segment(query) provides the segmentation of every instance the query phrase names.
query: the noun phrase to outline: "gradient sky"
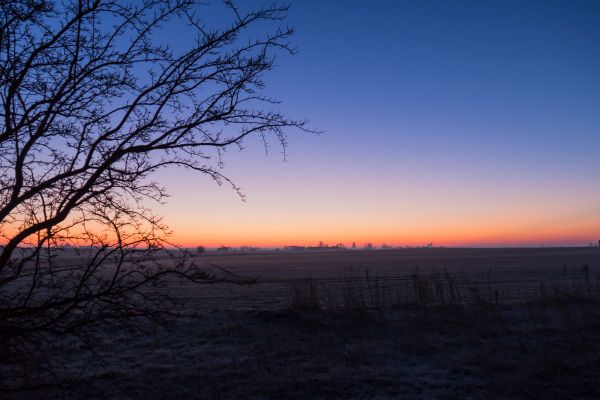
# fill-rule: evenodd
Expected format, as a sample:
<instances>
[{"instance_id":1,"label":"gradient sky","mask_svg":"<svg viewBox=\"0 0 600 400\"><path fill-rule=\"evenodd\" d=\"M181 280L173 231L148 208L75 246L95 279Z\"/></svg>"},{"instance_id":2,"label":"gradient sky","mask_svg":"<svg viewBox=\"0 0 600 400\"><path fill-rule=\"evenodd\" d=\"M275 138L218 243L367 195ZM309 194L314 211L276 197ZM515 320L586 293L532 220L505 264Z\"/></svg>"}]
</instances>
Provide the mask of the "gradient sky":
<instances>
[{"instance_id":1,"label":"gradient sky","mask_svg":"<svg viewBox=\"0 0 600 400\"><path fill-rule=\"evenodd\" d=\"M495 245L583 244L600 239L600 14L600 1L335 1L293 0L287 23L295 27L298 55L279 58L277 69L265 77L267 93L284 101L278 108L292 116L311 119L311 126L326 131L323 135L290 134L287 162L275 146L267 157L259 142L249 140L245 150L226 153L224 173L244 189L248 201L242 202L230 188L219 187L204 176L176 169L159 172L155 179L165 183L170 194L167 205L155 207L173 229L175 242L185 245L241 245L276 246L325 242L419 245L432 241L436 245Z\"/></svg>"}]
</instances>

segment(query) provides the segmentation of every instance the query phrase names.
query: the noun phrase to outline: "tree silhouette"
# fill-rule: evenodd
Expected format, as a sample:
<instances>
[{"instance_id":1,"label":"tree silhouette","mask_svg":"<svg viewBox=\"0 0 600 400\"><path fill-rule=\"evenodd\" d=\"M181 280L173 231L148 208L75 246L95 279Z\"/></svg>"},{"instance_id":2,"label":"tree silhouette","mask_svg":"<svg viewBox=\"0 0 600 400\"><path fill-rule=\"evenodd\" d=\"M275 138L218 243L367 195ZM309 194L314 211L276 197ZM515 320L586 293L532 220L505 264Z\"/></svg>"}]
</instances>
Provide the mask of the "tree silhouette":
<instances>
[{"instance_id":1,"label":"tree silhouette","mask_svg":"<svg viewBox=\"0 0 600 400\"><path fill-rule=\"evenodd\" d=\"M0 233L3 243L0 253L0 354L5 363L17 362L22 354L30 355L93 323L117 323L138 316L156 316L172 310L167 291L162 290L167 278L176 276L198 282L214 282L217 278L189 263L184 252L169 252L168 228L145 204L147 200L163 201L165 189L151 179L152 173L163 167L176 166L197 171L240 192L237 186L222 173L222 156L229 147L240 148L248 135L259 136L267 149L272 138L285 148L287 128L306 130L304 121L291 119L269 108L277 102L261 94L264 73L272 69L276 52L295 52L288 42L293 29L279 27L288 8L277 5L245 12L229 1L223 2L230 19L218 29L199 17L202 6L188 0L64 0L7 0L0 2ZM161 36L159 30L172 24L188 30L189 40L182 40L174 50ZM78 254L75 261L67 263L66 245L72 246Z\"/></svg>"}]
</instances>

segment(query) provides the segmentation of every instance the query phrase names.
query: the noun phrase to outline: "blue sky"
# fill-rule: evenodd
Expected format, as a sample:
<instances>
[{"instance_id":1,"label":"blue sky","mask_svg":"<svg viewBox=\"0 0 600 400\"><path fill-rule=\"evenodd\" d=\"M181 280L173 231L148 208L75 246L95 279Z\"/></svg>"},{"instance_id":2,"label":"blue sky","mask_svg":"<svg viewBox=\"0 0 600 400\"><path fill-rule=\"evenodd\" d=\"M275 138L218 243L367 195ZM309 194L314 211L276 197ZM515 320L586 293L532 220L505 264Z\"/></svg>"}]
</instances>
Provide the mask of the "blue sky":
<instances>
[{"instance_id":1,"label":"blue sky","mask_svg":"<svg viewBox=\"0 0 600 400\"><path fill-rule=\"evenodd\" d=\"M277 147L266 159L260 145L250 140L245 151L228 153L225 172L246 190L248 201L242 205L231 191L215 188L210 181L196 175L177 172L185 180L167 185L173 196L163 210L174 229L185 232L186 241L196 233L199 241L212 242L210 232L230 244L240 241L277 244L277 239L301 242L324 240L338 240L379 240L397 244L418 243L426 238L452 244L580 243L595 239L594 226L600 228L600 3L592 1L304 1L292 1L287 23L297 29L293 42L299 49L298 55L278 57L277 68L265 77L267 93L284 101L278 108L293 116L310 118L312 126L326 132L318 136L291 133L288 162L283 163ZM283 222L290 214L302 216L287 229ZM198 202L191 204L188 197L191 189ZM195 208L184 217L178 210Z\"/></svg>"}]
</instances>

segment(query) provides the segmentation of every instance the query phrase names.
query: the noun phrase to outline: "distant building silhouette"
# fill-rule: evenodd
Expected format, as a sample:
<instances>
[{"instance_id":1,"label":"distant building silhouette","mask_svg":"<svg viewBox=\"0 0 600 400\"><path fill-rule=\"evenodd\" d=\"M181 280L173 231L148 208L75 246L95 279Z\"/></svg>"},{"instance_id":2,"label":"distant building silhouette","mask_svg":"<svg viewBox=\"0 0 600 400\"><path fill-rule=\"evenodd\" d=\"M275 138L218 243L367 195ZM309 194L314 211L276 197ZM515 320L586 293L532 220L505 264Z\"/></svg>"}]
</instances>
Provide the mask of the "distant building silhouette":
<instances>
[{"instance_id":1,"label":"distant building silhouette","mask_svg":"<svg viewBox=\"0 0 600 400\"><path fill-rule=\"evenodd\" d=\"M307 249L306 246L299 246L293 245L291 246L284 246L284 248L282 248L286 251L304 251Z\"/></svg>"}]
</instances>

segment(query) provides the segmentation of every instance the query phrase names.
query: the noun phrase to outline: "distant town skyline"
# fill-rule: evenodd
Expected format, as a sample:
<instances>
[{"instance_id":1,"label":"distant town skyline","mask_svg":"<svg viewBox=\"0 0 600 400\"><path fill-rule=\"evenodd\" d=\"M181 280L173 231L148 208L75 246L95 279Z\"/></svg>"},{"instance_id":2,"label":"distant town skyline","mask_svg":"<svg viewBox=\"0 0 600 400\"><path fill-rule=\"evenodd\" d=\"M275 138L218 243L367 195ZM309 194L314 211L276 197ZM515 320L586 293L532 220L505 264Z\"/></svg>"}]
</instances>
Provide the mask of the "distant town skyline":
<instances>
[{"instance_id":1,"label":"distant town skyline","mask_svg":"<svg viewBox=\"0 0 600 400\"><path fill-rule=\"evenodd\" d=\"M201 246L192 246L191 249L197 248L201 248L203 253L206 250L241 252L268 251L276 250L279 251L301 251L324 250L390 250L438 248L438 249L467 248L527 248L578 247L600 247L600 241L595 242L579 243L567 243L563 244L553 243L546 244L544 243L532 244L510 245L501 244L493 245L469 245L463 246L457 245L451 246L437 245L432 243L428 243L421 245L392 245L384 243L378 244L368 242L359 244L353 243L346 245L342 243L338 243L334 245L326 245L322 247L318 245L294 245L266 246L251 246L247 245L233 246L211 246L207 247ZM356 244L355 248L352 244Z\"/></svg>"}]
</instances>

